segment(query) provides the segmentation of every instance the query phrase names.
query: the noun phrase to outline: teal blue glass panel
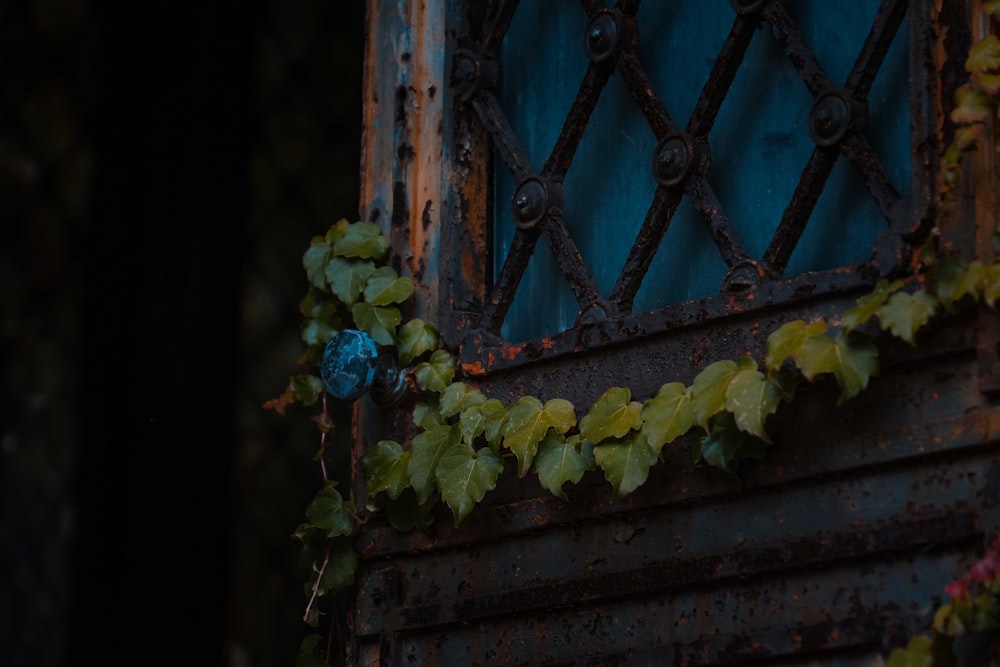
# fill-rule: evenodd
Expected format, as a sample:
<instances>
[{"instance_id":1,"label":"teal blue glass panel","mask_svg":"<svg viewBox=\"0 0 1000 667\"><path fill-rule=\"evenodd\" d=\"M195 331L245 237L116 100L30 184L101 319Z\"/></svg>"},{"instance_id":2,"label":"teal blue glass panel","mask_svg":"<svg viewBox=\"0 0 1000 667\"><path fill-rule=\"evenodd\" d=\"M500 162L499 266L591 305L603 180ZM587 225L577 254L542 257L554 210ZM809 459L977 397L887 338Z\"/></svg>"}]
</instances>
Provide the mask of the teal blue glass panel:
<instances>
[{"instance_id":1,"label":"teal blue glass panel","mask_svg":"<svg viewBox=\"0 0 1000 667\"><path fill-rule=\"evenodd\" d=\"M756 32L708 139L713 156L708 180L752 259L759 259L771 240L814 147L806 126L813 98L765 22ZM602 293L610 294L651 203L656 186L650 167L657 139L617 73L603 91L564 182L564 222ZM589 63L582 45L588 19L577 1L522 0L501 49L498 99L536 171L548 158ZM727 1L643 2L637 15L640 34L638 57L676 126L684 128L736 16ZM854 166L841 155L785 271L785 277L862 262L870 256L874 239L888 226ZM638 313L718 293L727 268L704 223L685 196L674 216L635 300L633 310ZM906 198L910 180L908 24L904 21L869 94L868 139L897 189ZM501 331L515 343L571 328L580 308L544 240L540 239ZM849 3L785 2L834 86L843 85L873 23L879 1L861 0ZM494 165L494 249L497 272L515 234L509 204L515 184L499 159Z\"/></svg>"}]
</instances>

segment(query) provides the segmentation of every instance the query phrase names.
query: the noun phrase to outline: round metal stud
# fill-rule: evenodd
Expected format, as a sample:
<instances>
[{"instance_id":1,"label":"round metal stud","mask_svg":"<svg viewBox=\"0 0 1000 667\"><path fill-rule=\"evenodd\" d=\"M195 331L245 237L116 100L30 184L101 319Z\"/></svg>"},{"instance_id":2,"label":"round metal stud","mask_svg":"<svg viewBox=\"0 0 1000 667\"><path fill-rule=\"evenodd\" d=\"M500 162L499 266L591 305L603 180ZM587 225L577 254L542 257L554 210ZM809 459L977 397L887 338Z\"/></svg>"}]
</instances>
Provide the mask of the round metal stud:
<instances>
[{"instance_id":1,"label":"round metal stud","mask_svg":"<svg viewBox=\"0 0 1000 667\"><path fill-rule=\"evenodd\" d=\"M751 15L760 12L769 0L730 0L730 3L735 12L741 15Z\"/></svg>"},{"instance_id":2,"label":"round metal stud","mask_svg":"<svg viewBox=\"0 0 1000 667\"><path fill-rule=\"evenodd\" d=\"M608 314L606 308L600 304L592 304L581 312L577 319L577 323L581 325L594 324L608 319Z\"/></svg>"},{"instance_id":3,"label":"round metal stud","mask_svg":"<svg viewBox=\"0 0 1000 667\"><path fill-rule=\"evenodd\" d=\"M829 91L816 98L809 115L808 128L811 137L815 143L821 146L833 146L843 139L855 121L852 102L841 91Z\"/></svg>"},{"instance_id":4,"label":"round metal stud","mask_svg":"<svg viewBox=\"0 0 1000 667\"><path fill-rule=\"evenodd\" d=\"M761 283L762 277L762 272L759 266L751 260L745 260L738 263L731 268L724 279L722 287L722 291L727 292L743 291L757 286Z\"/></svg>"},{"instance_id":5,"label":"round metal stud","mask_svg":"<svg viewBox=\"0 0 1000 667\"><path fill-rule=\"evenodd\" d=\"M666 186L673 186L681 183L690 171L694 160L694 152L692 143L685 135L675 134L667 137L658 144L654 154L653 163L653 171L654 179L660 184Z\"/></svg>"},{"instance_id":6,"label":"round metal stud","mask_svg":"<svg viewBox=\"0 0 1000 667\"><path fill-rule=\"evenodd\" d=\"M584 46L587 54L593 62L602 62L613 55L621 41L622 33L621 19L619 14L610 10L604 10L593 18L587 28Z\"/></svg>"},{"instance_id":7,"label":"round metal stud","mask_svg":"<svg viewBox=\"0 0 1000 667\"><path fill-rule=\"evenodd\" d=\"M458 49L455 55L452 73L452 83L461 101L468 101L479 89L490 89L495 87L497 79L497 70L496 61L482 56L468 49Z\"/></svg>"},{"instance_id":8,"label":"round metal stud","mask_svg":"<svg viewBox=\"0 0 1000 667\"><path fill-rule=\"evenodd\" d=\"M532 229L543 219L549 207L549 192L544 182L536 177L528 177L516 189L512 197L511 203L512 211L517 227L521 229Z\"/></svg>"}]
</instances>

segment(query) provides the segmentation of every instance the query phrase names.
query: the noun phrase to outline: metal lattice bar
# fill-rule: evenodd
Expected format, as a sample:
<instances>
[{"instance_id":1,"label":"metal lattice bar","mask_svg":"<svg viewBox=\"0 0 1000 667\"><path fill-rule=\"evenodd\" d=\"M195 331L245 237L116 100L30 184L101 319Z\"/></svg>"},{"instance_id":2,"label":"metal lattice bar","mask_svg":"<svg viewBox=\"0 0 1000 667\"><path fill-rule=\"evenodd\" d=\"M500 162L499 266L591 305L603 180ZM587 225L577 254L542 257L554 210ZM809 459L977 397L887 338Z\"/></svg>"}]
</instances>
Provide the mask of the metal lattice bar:
<instances>
[{"instance_id":1,"label":"metal lattice bar","mask_svg":"<svg viewBox=\"0 0 1000 667\"><path fill-rule=\"evenodd\" d=\"M789 60L795 67L810 93L815 97L834 87L832 83L805 40L801 32L781 2L770 2L766 7L764 13L765 18L771 26L775 36L782 45Z\"/></svg>"},{"instance_id":2,"label":"metal lattice bar","mask_svg":"<svg viewBox=\"0 0 1000 667\"><path fill-rule=\"evenodd\" d=\"M659 187L655 191L653 200L636 240L622 269L611 295L610 300L622 311L630 311L635 297L648 270L649 266L659 247L663 237L681 200L681 194L678 189Z\"/></svg>"},{"instance_id":3,"label":"metal lattice bar","mask_svg":"<svg viewBox=\"0 0 1000 667\"><path fill-rule=\"evenodd\" d=\"M848 137L842 146L842 150L851 162L855 164L864 176L866 186L870 193L877 203L882 213L895 229L903 221L896 220L894 214L902 198L875 152L866 138L860 135L855 134Z\"/></svg>"},{"instance_id":4,"label":"metal lattice bar","mask_svg":"<svg viewBox=\"0 0 1000 667\"><path fill-rule=\"evenodd\" d=\"M761 260L762 269L770 278L780 278L786 269L789 260L805 228L805 223L809 218L822 191L822 187L829 177L838 156L837 150L817 146L813 151L794 192L791 202L785 210L777 229Z\"/></svg>"},{"instance_id":5,"label":"metal lattice bar","mask_svg":"<svg viewBox=\"0 0 1000 667\"><path fill-rule=\"evenodd\" d=\"M494 96L488 92L480 92L478 96L472 100L472 105L484 126L490 134L495 148L517 182L521 181L528 177L532 172L527 154L520 144L499 104Z\"/></svg>"},{"instance_id":6,"label":"metal lattice bar","mask_svg":"<svg viewBox=\"0 0 1000 667\"><path fill-rule=\"evenodd\" d=\"M601 93L613 70L608 62L606 66L592 63L588 68L576 97L569 112L553 149L541 172L544 177L548 178L552 177L559 178L563 177L568 169Z\"/></svg>"},{"instance_id":7,"label":"metal lattice bar","mask_svg":"<svg viewBox=\"0 0 1000 667\"><path fill-rule=\"evenodd\" d=\"M505 35L516 10L518 6L519 0L500 0L488 3L492 11L485 21L485 28L480 52L492 56L496 54Z\"/></svg>"},{"instance_id":8,"label":"metal lattice bar","mask_svg":"<svg viewBox=\"0 0 1000 667\"><path fill-rule=\"evenodd\" d=\"M759 23L758 17L738 15L707 80L688 122L687 132L694 137L705 137L710 133L718 113L735 77L737 71Z\"/></svg>"},{"instance_id":9,"label":"metal lattice bar","mask_svg":"<svg viewBox=\"0 0 1000 667\"><path fill-rule=\"evenodd\" d=\"M845 87L856 99L866 99L871 86L893 41L907 11L907 2L903 0L884 0L878 11L872 28L847 78Z\"/></svg>"}]
</instances>

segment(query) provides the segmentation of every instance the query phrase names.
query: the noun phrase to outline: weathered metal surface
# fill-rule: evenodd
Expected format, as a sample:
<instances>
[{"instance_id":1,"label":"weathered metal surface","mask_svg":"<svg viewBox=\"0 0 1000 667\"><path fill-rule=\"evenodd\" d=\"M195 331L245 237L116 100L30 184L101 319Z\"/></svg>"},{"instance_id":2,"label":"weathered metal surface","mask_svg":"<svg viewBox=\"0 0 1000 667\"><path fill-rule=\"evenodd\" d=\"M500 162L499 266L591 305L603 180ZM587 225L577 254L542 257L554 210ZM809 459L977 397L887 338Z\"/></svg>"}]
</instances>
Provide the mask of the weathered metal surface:
<instances>
[{"instance_id":1,"label":"weathered metal surface","mask_svg":"<svg viewBox=\"0 0 1000 667\"><path fill-rule=\"evenodd\" d=\"M459 529L443 509L428 533L399 534L377 513L369 513L356 541L361 560L352 611L354 664L375 665L646 665L846 665L873 664L927 623L944 585L970 563L986 537L1000 531L1000 405L986 393L1000 329L972 308L921 334L919 349L900 343L881 348L881 372L864 396L835 409L836 386L825 382L803 388L793 407L778 412L768 458L745 467L741 482L691 465L684 439L668 447L645 485L620 502L596 472L571 489L568 503L546 493L531 476L521 481L511 471ZM491 74L475 75L471 88L454 81L454 71L487 71L519 2L434 0L384 5L370 0L362 213L384 224L399 252L398 265L425 283L413 314L440 323L445 341L459 351L463 378L508 403L518 396L565 397L584 409L609 386L629 386L637 399L648 398L667 380L689 381L709 362L748 353L760 358L767 333L792 319L835 315L907 257L904 235L926 229L935 155L948 131L941 100L957 86L965 14L962 3L886 0L845 84L862 99L902 12L908 11L913 54L914 181L903 202L865 143L849 130L833 148L817 146L802 185L759 268L726 229L724 214L695 168L660 183L642 230L608 302L593 288L556 211L519 231L490 294L488 137L514 170L515 186L532 177L559 183L572 161L596 94L612 68L640 83L641 69L630 70L628 40L606 57L597 42L577 101L543 167L534 168L493 98ZM890 226L887 236L873 244L872 262L779 280L824 175L838 150L857 163ZM698 198L732 267L765 273L746 288L647 313L632 313L632 298L679 202L683 197ZM734 2L733 29L683 133L655 98L633 89L657 138L707 136L742 52L762 21L774 27L815 98L833 89L779 2ZM538 239L555 240L568 274L578 273L577 297L593 317L563 333L512 346L496 334ZM976 214L996 217L995 188L981 186L968 193L945 236L947 248L964 249L984 239ZM358 408L356 461L379 438L405 440L408 418L404 410L379 411L366 397ZM472 55L473 70L453 66L457 47ZM602 2L582 2L591 23L604 11ZM995 183L995 165L980 165L979 182ZM618 4L623 16L634 15L639 3Z\"/></svg>"}]
</instances>

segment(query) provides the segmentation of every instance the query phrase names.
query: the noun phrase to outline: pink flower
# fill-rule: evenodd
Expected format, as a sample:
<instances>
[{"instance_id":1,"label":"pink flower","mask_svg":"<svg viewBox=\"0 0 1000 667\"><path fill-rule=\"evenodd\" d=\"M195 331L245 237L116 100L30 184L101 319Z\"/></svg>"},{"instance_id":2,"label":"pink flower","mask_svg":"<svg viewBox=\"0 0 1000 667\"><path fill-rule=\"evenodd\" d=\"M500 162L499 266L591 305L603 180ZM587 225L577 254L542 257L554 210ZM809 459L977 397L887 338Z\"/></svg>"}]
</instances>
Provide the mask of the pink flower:
<instances>
[{"instance_id":1,"label":"pink flower","mask_svg":"<svg viewBox=\"0 0 1000 667\"><path fill-rule=\"evenodd\" d=\"M986 556L974 565L969 572L969 576L976 581L983 583L991 582L1000 572L1000 556L994 551L989 551Z\"/></svg>"},{"instance_id":2,"label":"pink flower","mask_svg":"<svg viewBox=\"0 0 1000 667\"><path fill-rule=\"evenodd\" d=\"M952 582L945 587L946 594L953 599L960 599L966 597L968 589L969 580L966 576L960 579Z\"/></svg>"}]
</instances>

